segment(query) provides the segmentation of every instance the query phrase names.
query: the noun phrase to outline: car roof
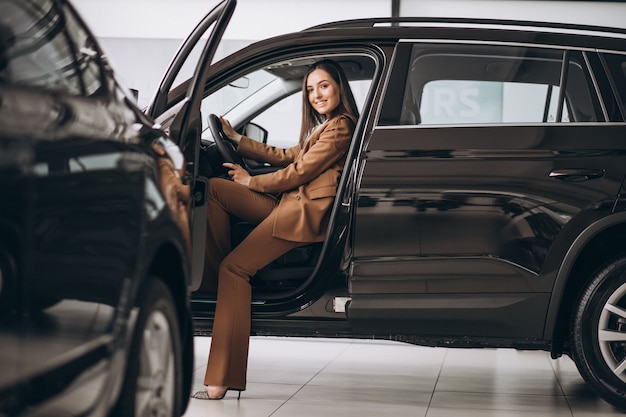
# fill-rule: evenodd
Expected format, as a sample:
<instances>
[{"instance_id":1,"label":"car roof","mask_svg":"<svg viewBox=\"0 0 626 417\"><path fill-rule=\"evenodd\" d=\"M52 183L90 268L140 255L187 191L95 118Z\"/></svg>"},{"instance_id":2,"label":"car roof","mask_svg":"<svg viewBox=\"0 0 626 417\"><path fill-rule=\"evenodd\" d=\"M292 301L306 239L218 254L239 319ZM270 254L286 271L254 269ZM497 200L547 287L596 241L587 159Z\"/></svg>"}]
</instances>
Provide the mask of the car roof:
<instances>
[{"instance_id":1,"label":"car roof","mask_svg":"<svg viewBox=\"0 0 626 417\"><path fill-rule=\"evenodd\" d=\"M394 43L398 41L415 39L436 41L445 40L476 42L515 43L584 48L612 51L625 51L626 29L618 28L560 23L483 19L445 18L379 18L377 19L359 19L335 22L316 26L300 31L277 36L256 42L236 52L240 58L247 55L253 55L262 50L288 50L296 45L300 47L320 45Z\"/></svg>"},{"instance_id":2,"label":"car roof","mask_svg":"<svg viewBox=\"0 0 626 417\"><path fill-rule=\"evenodd\" d=\"M358 19L334 22L315 26L299 31L276 36L255 42L217 62L209 69L213 85L218 85L221 79L214 77L234 63L238 66L251 64L248 58L256 62L256 56L264 51L272 54L279 49L286 56L300 56L303 50L320 47L341 51L342 46L393 45L400 41L418 39L422 41L448 41L476 43L509 43L595 50L626 53L626 28L605 27L589 25L577 25L569 23L511 20L426 17L411 17L409 18L378 18ZM371 74L372 68L365 66L372 61L358 56L351 47L354 56L346 60L358 63L355 67L366 69L366 73ZM287 73L288 69L266 67L267 70L284 79L297 78ZM358 79L358 74L353 74L351 78ZM297 73L299 68L290 68ZM239 68L244 73L246 68Z\"/></svg>"},{"instance_id":3,"label":"car roof","mask_svg":"<svg viewBox=\"0 0 626 417\"><path fill-rule=\"evenodd\" d=\"M533 21L481 19L423 17L425 18L393 18L359 19L328 23L311 27L295 34L282 35L273 39L295 36L300 40L318 39L319 41L332 39L347 40L357 40L410 39L470 41L509 42L611 50L622 51L626 50L624 43L626 39L626 28Z\"/></svg>"},{"instance_id":4,"label":"car roof","mask_svg":"<svg viewBox=\"0 0 626 417\"><path fill-rule=\"evenodd\" d=\"M536 21L508 19L480 18L446 17L425 16L421 17L372 18L354 19L332 22L317 25L303 30L308 31L327 28L368 27L440 27L473 28L478 29L483 28L527 30L554 33L601 34L609 37L614 36L626 35L626 26L607 25L603 26L583 23L573 23L554 21Z\"/></svg>"}]
</instances>

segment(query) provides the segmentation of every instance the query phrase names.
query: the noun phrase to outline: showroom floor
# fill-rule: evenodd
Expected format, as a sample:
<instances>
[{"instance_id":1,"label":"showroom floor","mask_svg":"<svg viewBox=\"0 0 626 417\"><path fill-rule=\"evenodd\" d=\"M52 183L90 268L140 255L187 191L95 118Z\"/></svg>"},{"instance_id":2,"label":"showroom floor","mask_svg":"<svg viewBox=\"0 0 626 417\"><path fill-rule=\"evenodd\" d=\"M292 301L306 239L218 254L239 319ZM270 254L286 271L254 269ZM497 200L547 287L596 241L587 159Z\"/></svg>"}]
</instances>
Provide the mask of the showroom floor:
<instances>
[{"instance_id":1,"label":"showroom floor","mask_svg":"<svg viewBox=\"0 0 626 417\"><path fill-rule=\"evenodd\" d=\"M393 342L334 339L300 339L253 337L251 341L247 387L238 402L236 393L229 393L223 401L191 400L185 417L216 417L220 416L273 417L405 416L416 417L536 417L553 416L596 417L624 416L589 390L570 359L566 357L553 361L546 352L518 351L507 349L452 349L423 347ZM202 389L210 338L196 337L194 391Z\"/></svg>"}]
</instances>

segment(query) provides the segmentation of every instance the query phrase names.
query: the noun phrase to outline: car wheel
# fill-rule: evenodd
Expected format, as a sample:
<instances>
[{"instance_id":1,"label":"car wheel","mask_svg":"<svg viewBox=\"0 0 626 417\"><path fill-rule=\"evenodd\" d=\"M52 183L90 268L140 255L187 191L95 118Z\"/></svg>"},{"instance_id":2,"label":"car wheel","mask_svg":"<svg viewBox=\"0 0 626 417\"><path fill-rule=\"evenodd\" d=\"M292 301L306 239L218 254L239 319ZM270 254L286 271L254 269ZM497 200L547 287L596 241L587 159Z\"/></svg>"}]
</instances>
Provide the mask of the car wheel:
<instances>
[{"instance_id":1,"label":"car wheel","mask_svg":"<svg viewBox=\"0 0 626 417\"><path fill-rule=\"evenodd\" d=\"M10 315L12 311L16 306L16 300L18 299L17 288L17 273L15 261L11 254L0 247L0 320Z\"/></svg>"},{"instance_id":2,"label":"car wheel","mask_svg":"<svg viewBox=\"0 0 626 417\"><path fill-rule=\"evenodd\" d=\"M157 279L151 279L140 293L139 312L131 347L125 381L117 404L110 416L145 416L172 417L181 415L182 391L182 351L176 309L170 292L163 282Z\"/></svg>"},{"instance_id":3,"label":"car wheel","mask_svg":"<svg viewBox=\"0 0 626 417\"><path fill-rule=\"evenodd\" d=\"M626 256L609 263L597 272L579 299L571 325L572 357L584 379L608 402L620 408L626 408Z\"/></svg>"}]
</instances>

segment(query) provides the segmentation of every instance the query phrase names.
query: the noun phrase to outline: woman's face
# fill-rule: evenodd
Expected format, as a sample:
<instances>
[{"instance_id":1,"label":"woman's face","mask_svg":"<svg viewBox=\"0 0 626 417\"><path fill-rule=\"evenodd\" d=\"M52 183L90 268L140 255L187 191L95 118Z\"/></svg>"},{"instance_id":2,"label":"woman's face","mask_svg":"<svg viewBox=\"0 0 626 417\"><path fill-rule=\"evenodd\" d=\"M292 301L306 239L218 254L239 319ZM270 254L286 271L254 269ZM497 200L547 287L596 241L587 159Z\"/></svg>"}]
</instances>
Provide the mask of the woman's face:
<instances>
[{"instance_id":1,"label":"woman's face","mask_svg":"<svg viewBox=\"0 0 626 417\"><path fill-rule=\"evenodd\" d=\"M340 102L340 91L339 86L333 79L327 71L318 68L311 72L307 79L306 85L309 103L318 113L327 117L327 118L331 116L333 111L336 109Z\"/></svg>"}]
</instances>

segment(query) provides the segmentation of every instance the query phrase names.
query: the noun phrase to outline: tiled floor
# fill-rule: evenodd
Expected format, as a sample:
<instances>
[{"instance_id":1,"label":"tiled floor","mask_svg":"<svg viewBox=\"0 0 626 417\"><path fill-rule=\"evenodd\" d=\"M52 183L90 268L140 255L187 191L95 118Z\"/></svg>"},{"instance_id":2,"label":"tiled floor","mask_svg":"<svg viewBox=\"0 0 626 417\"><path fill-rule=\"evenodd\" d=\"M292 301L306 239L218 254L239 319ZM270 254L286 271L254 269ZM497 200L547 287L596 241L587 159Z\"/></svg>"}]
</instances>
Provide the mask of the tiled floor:
<instances>
[{"instance_id":1,"label":"tiled floor","mask_svg":"<svg viewBox=\"0 0 626 417\"><path fill-rule=\"evenodd\" d=\"M546 352L518 351L507 349L452 349L423 347L393 342L334 339L300 339L253 337L251 341L247 388L238 402L235 393L228 393L223 401L205 401L192 399L184 417L216 417L220 416L273 417L405 416L416 417L533 417L553 416L596 417L625 416L599 398L587 387L570 359L566 357L553 361ZM196 344L194 391L201 389L211 338L197 337Z\"/></svg>"}]
</instances>

